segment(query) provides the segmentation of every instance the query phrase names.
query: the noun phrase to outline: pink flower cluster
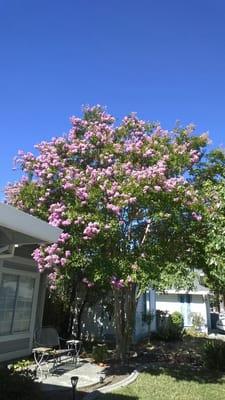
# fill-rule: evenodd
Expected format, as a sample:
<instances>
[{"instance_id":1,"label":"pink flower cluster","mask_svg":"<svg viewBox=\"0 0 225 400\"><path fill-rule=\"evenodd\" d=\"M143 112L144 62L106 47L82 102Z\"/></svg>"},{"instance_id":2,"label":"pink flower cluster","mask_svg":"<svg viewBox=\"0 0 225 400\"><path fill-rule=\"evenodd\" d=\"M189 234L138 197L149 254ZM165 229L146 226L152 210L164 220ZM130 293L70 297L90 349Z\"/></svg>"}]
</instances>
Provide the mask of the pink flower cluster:
<instances>
[{"instance_id":1,"label":"pink flower cluster","mask_svg":"<svg viewBox=\"0 0 225 400\"><path fill-rule=\"evenodd\" d=\"M192 212L192 216L193 220L195 220L199 222L202 220L202 215L199 214L195 212Z\"/></svg>"},{"instance_id":2,"label":"pink flower cluster","mask_svg":"<svg viewBox=\"0 0 225 400\"><path fill-rule=\"evenodd\" d=\"M34 260L36 261L40 272L47 268L48 269L52 269L62 267L66 264L71 256L71 254L70 250L65 250L63 245L69 240L70 236L68 233L62 233L57 243L53 243L52 245L46 246L39 246L41 247L35 249L32 255Z\"/></svg>"},{"instance_id":3,"label":"pink flower cluster","mask_svg":"<svg viewBox=\"0 0 225 400\"><path fill-rule=\"evenodd\" d=\"M94 237L100 232L100 228L99 223L95 222L89 222L86 228L84 229L83 234L83 239L88 240L92 239Z\"/></svg>"},{"instance_id":4,"label":"pink flower cluster","mask_svg":"<svg viewBox=\"0 0 225 400\"><path fill-rule=\"evenodd\" d=\"M59 203L59 202L51 205L49 209L49 217L48 219L50 224L57 227L60 226L67 226L71 225L72 221L70 220L72 219L66 218L66 207L63 203Z\"/></svg>"},{"instance_id":5,"label":"pink flower cluster","mask_svg":"<svg viewBox=\"0 0 225 400\"><path fill-rule=\"evenodd\" d=\"M120 289L126 286L125 285L124 279L120 279L114 276L110 279L112 280L110 281L112 286L117 289Z\"/></svg>"},{"instance_id":6,"label":"pink flower cluster","mask_svg":"<svg viewBox=\"0 0 225 400\"><path fill-rule=\"evenodd\" d=\"M109 203L106 205L107 210L113 211L111 212L118 216L120 213L120 207Z\"/></svg>"}]
</instances>

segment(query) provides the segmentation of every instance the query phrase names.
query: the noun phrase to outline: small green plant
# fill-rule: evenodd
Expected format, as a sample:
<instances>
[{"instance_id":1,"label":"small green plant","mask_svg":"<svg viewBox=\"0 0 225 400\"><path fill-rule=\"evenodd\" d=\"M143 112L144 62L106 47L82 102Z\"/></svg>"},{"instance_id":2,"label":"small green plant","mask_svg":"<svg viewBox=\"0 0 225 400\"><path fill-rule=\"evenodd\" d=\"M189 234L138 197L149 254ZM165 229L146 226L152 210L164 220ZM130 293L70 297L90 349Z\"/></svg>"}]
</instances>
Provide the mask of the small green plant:
<instances>
[{"instance_id":1,"label":"small green plant","mask_svg":"<svg viewBox=\"0 0 225 400\"><path fill-rule=\"evenodd\" d=\"M96 363L101 363L105 361L107 357L108 353L107 350L107 346L104 344L99 344L95 346L93 346L92 353L92 357Z\"/></svg>"},{"instance_id":2,"label":"small green plant","mask_svg":"<svg viewBox=\"0 0 225 400\"><path fill-rule=\"evenodd\" d=\"M181 313L176 311L177 312L172 313L169 318L170 318L170 326L171 334L172 338L176 339L180 339L182 336L183 332L184 322L183 317Z\"/></svg>"},{"instance_id":3,"label":"small green plant","mask_svg":"<svg viewBox=\"0 0 225 400\"><path fill-rule=\"evenodd\" d=\"M205 364L209 369L213 369L221 371L225 371L225 342L218 340L208 340L205 344L203 348L203 359Z\"/></svg>"},{"instance_id":4,"label":"small green plant","mask_svg":"<svg viewBox=\"0 0 225 400\"><path fill-rule=\"evenodd\" d=\"M193 327L188 327L190 328L185 328L184 333L187 336L194 337L198 338L196 337L205 337L208 335L204 332L200 332L202 331L197 330Z\"/></svg>"},{"instance_id":5,"label":"small green plant","mask_svg":"<svg viewBox=\"0 0 225 400\"><path fill-rule=\"evenodd\" d=\"M192 324L195 330L197 331L201 331L202 325L203 327L205 323L204 319L200 313L192 312L190 315L192 320Z\"/></svg>"},{"instance_id":6,"label":"small green plant","mask_svg":"<svg viewBox=\"0 0 225 400\"><path fill-rule=\"evenodd\" d=\"M169 315L168 313L162 312L158 315L158 335L157 333L158 338L167 341L180 340L183 334L183 329L184 323L182 314L178 312L175 312Z\"/></svg>"},{"instance_id":7,"label":"small green plant","mask_svg":"<svg viewBox=\"0 0 225 400\"><path fill-rule=\"evenodd\" d=\"M23 359L23 360L18 361L8 366L9 370L13 373L17 373L21 375L28 376L32 379L34 379L36 376L35 370L30 368L33 363L31 362L33 361Z\"/></svg>"}]
</instances>

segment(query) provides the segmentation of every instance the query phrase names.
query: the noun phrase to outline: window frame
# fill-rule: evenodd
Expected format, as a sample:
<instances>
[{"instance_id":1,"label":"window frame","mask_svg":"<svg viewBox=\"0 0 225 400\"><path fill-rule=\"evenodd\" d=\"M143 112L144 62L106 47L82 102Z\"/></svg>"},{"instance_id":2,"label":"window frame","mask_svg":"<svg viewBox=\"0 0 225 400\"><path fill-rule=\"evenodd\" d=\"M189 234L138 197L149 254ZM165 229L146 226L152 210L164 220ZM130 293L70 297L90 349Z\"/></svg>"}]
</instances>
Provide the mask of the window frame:
<instances>
[{"instance_id":1,"label":"window frame","mask_svg":"<svg viewBox=\"0 0 225 400\"><path fill-rule=\"evenodd\" d=\"M0 264L0 282L2 282L2 274L11 274L15 276L23 276L27 277L34 278L34 288L32 304L31 313L30 326L28 331L24 332L20 332L12 333L4 335L0 335L0 342L3 342L13 340L21 339L30 338L31 334L33 335L34 325L35 325L36 313L37 304L40 278L40 273L31 271L23 270L19 268L27 266L33 268L33 265L26 262L21 262L19 263L12 259L9 259L10 263L14 264L15 268L8 267L4 267L3 263Z\"/></svg>"}]
</instances>

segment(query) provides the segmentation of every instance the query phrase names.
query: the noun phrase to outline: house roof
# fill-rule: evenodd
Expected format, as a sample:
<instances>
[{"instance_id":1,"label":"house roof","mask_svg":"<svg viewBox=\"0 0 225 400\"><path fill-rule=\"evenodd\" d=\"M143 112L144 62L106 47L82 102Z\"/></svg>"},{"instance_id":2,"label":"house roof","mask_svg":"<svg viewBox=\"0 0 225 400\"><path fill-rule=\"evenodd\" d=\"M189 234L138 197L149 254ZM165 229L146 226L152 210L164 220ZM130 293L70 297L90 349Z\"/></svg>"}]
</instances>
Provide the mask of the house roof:
<instances>
[{"instance_id":1,"label":"house roof","mask_svg":"<svg viewBox=\"0 0 225 400\"><path fill-rule=\"evenodd\" d=\"M37 218L4 203L0 203L0 246L11 245L37 244L48 243L52 243L57 241L62 231L60 228L51 226L51 225Z\"/></svg>"}]
</instances>

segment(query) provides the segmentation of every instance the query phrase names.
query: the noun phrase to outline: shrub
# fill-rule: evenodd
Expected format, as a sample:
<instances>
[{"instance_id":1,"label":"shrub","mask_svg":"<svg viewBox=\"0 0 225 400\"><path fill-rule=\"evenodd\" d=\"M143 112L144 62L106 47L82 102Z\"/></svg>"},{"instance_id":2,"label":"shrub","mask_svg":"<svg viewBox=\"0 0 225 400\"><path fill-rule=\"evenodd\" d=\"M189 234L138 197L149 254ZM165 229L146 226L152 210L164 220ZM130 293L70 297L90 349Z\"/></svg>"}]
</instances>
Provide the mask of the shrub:
<instances>
[{"instance_id":1,"label":"shrub","mask_svg":"<svg viewBox=\"0 0 225 400\"><path fill-rule=\"evenodd\" d=\"M198 338L199 337L207 337L207 334L204 332L200 332L202 331L197 330L193 327L188 327L190 328L185 328L184 333L187 336Z\"/></svg>"},{"instance_id":2,"label":"shrub","mask_svg":"<svg viewBox=\"0 0 225 400\"><path fill-rule=\"evenodd\" d=\"M159 317L158 324L158 337L163 340L167 341L180 340L183 334L183 329L184 323L182 314L178 312L175 312L171 314L163 313L159 314L158 319Z\"/></svg>"},{"instance_id":3,"label":"shrub","mask_svg":"<svg viewBox=\"0 0 225 400\"><path fill-rule=\"evenodd\" d=\"M104 344L99 344L95 346L93 346L92 353L92 357L96 363L100 363L105 361L107 357L108 352L107 351L107 346Z\"/></svg>"},{"instance_id":4,"label":"shrub","mask_svg":"<svg viewBox=\"0 0 225 400\"><path fill-rule=\"evenodd\" d=\"M191 315L192 320L192 324L195 330L200 331L201 331L202 325L203 327L205 323L204 319L200 313L192 312Z\"/></svg>"},{"instance_id":5,"label":"shrub","mask_svg":"<svg viewBox=\"0 0 225 400\"><path fill-rule=\"evenodd\" d=\"M16 372L12 369L9 369L5 367L0 367L0 400L30 400L32 397L32 400L37 400L41 399L40 392L40 384L33 381L33 377L26 373L20 372Z\"/></svg>"},{"instance_id":6,"label":"shrub","mask_svg":"<svg viewBox=\"0 0 225 400\"><path fill-rule=\"evenodd\" d=\"M182 336L183 332L184 322L182 314L179 312L175 312L171 314L169 318L170 318L170 326L171 334L172 338L176 339L180 339Z\"/></svg>"},{"instance_id":7,"label":"shrub","mask_svg":"<svg viewBox=\"0 0 225 400\"><path fill-rule=\"evenodd\" d=\"M33 364L33 362L27 359L22 359L24 360L20 360L12 364L8 365L8 367L12 373L17 373L28 377L31 379L35 379L36 375L36 370L30 368Z\"/></svg>"},{"instance_id":8,"label":"shrub","mask_svg":"<svg viewBox=\"0 0 225 400\"><path fill-rule=\"evenodd\" d=\"M203 359L206 366L210 369L215 369L221 371L225 371L225 342L218 340L208 340L203 347Z\"/></svg>"}]
</instances>

